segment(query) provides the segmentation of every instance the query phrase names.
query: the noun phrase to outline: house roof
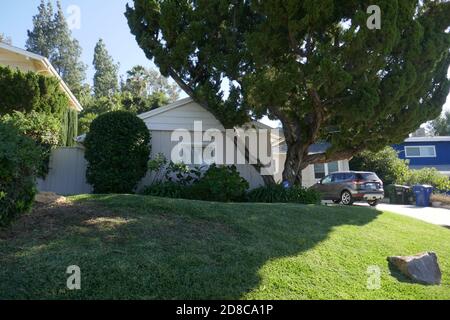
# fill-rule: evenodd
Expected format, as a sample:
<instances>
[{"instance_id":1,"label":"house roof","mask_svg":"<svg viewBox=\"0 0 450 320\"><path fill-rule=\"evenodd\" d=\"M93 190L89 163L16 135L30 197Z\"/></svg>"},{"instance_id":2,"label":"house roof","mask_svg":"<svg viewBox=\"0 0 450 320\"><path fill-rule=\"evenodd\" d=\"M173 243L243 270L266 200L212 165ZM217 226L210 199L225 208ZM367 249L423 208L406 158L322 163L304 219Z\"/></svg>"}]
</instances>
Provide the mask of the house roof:
<instances>
[{"instance_id":1,"label":"house roof","mask_svg":"<svg viewBox=\"0 0 450 320\"><path fill-rule=\"evenodd\" d=\"M77 99L73 94L67 85L62 79L58 73L51 64L48 59L40 55L0 42L0 51L3 50L7 51L15 55L25 58L25 61L31 61L33 66L37 73L43 74L56 77L60 82L60 86L64 93L68 96L71 107L72 107L78 111L82 111L83 109L81 105ZM0 65L14 65L14 61L6 60L2 60L0 56Z\"/></svg>"},{"instance_id":2,"label":"house roof","mask_svg":"<svg viewBox=\"0 0 450 320\"><path fill-rule=\"evenodd\" d=\"M408 138L404 141L407 143L416 142L450 142L450 136L431 136L427 137L414 137Z\"/></svg>"}]
</instances>

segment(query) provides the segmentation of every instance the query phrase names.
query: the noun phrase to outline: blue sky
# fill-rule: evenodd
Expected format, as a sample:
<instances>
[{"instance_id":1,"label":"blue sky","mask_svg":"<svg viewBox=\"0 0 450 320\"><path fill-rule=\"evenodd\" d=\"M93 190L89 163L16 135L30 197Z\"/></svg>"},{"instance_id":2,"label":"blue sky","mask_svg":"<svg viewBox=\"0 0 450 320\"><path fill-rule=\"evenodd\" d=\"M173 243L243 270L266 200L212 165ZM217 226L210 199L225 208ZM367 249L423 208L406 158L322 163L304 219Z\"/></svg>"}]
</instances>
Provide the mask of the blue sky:
<instances>
[{"instance_id":1,"label":"blue sky","mask_svg":"<svg viewBox=\"0 0 450 320\"><path fill-rule=\"evenodd\" d=\"M153 65L145 56L135 41L134 36L130 33L124 13L126 4L130 0L62 0L61 2L66 15L69 16L68 10L71 5L77 5L80 9L80 16L81 20L80 29L73 29L72 32L74 37L79 40L83 50L82 61L89 66L87 74L87 80L91 83L94 72L92 65L95 44L101 38L104 40L110 53L116 62L120 62L120 73L123 74L132 67L138 64L148 66ZM12 1L2 1L2 9L0 13L0 31L13 39L13 45L24 49L27 36L27 30L32 29L32 18L37 12L37 8L41 0L16 0Z\"/></svg>"},{"instance_id":2,"label":"blue sky","mask_svg":"<svg viewBox=\"0 0 450 320\"><path fill-rule=\"evenodd\" d=\"M87 79L91 84L94 71L92 65L94 49L96 42L101 38L104 40L110 53L116 62L120 62L120 74L124 74L135 65L154 66L145 56L135 41L134 36L130 33L124 13L126 4L133 1L127 0L60 0L67 17L70 14L66 11L73 5L80 7L81 17L80 29L73 29L72 32L74 37L79 40L83 50L82 60L88 65ZM32 17L36 14L40 0L16 0L12 1L2 1L2 9L0 13L0 31L13 39L13 45L24 48L27 37L27 30L32 28ZM446 104L445 109L450 110L450 95ZM56 8L56 0L54 1L55 6ZM274 125L276 123L267 123Z\"/></svg>"}]
</instances>

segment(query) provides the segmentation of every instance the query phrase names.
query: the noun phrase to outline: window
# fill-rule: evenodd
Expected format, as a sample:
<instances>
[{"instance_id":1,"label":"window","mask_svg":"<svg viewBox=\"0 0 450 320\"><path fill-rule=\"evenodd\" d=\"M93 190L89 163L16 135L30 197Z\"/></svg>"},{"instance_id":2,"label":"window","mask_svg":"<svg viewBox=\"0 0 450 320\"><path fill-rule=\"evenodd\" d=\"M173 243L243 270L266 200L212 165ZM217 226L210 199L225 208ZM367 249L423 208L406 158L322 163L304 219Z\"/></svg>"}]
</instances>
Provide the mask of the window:
<instances>
[{"instance_id":1,"label":"window","mask_svg":"<svg viewBox=\"0 0 450 320\"><path fill-rule=\"evenodd\" d=\"M314 165L314 169L315 179L318 180L319 180L332 173L340 171L339 170L339 163L337 162L331 162L333 163L323 164L316 164Z\"/></svg>"},{"instance_id":2,"label":"window","mask_svg":"<svg viewBox=\"0 0 450 320\"><path fill-rule=\"evenodd\" d=\"M328 165L328 173L332 173L340 171L339 170L339 166L338 162L334 162L326 164Z\"/></svg>"},{"instance_id":3,"label":"window","mask_svg":"<svg viewBox=\"0 0 450 320\"><path fill-rule=\"evenodd\" d=\"M325 177L326 176L325 165L326 164L315 164L314 167L315 179L321 179Z\"/></svg>"},{"instance_id":4,"label":"window","mask_svg":"<svg viewBox=\"0 0 450 320\"><path fill-rule=\"evenodd\" d=\"M405 156L408 158L431 157L436 157L436 153L435 146L406 146L405 149Z\"/></svg>"}]
</instances>

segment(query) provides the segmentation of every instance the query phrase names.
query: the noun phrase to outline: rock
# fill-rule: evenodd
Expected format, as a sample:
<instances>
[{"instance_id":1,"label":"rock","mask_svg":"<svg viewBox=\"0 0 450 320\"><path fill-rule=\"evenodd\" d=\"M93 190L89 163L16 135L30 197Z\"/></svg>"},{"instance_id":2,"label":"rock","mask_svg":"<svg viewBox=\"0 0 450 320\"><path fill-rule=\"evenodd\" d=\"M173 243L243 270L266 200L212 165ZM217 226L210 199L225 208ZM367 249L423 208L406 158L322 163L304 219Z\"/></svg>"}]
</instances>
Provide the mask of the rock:
<instances>
[{"instance_id":1,"label":"rock","mask_svg":"<svg viewBox=\"0 0 450 320\"><path fill-rule=\"evenodd\" d=\"M66 201L66 198L62 196L58 195L54 193L48 192L44 192L37 194L35 198L35 202L41 204L62 203Z\"/></svg>"},{"instance_id":2,"label":"rock","mask_svg":"<svg viewBox=\"0 0 450 320\"><path fill-rule=\"evenodd\" d=\"M401 256L389 257L388 261L398 268L401 272L412 280L419 283L429 285L440 285L441 283L442 276L438 261L437 255L433 252L426 252L428 253L423 253L413 256Z\"/></svg>"}]
</instances>

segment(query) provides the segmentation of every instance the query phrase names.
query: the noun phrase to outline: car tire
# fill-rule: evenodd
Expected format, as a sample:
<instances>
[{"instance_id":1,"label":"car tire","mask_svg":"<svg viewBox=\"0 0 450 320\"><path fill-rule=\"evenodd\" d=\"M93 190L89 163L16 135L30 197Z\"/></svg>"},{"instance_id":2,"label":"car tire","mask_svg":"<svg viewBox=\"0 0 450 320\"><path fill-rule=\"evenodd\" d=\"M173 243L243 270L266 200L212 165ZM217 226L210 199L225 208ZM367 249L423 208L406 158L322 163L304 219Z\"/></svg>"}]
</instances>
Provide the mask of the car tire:
<instances>
[{"instance_id":1,"label":"car tire","mask_svg":"<svg viewBox=\"0 0 450 320\"><path fill-rule=\"evenodd\" d=\"M341 195L341 201L343 205L348 205L348 206L352 205L354 201L351 193L350 192L346 190L347 191L343 191Z\"/></svg>"},{"instance_id":2,"label":"car tire","mask_svg":"<svg viewBox=\"0 0 450 320\"><path fill-rule=\"evenodd\" d=\"M368 201L368 204L372 207L374 207L378 205L378 200L374 200L372 201Z\"/></svg>"}]
</instances>

